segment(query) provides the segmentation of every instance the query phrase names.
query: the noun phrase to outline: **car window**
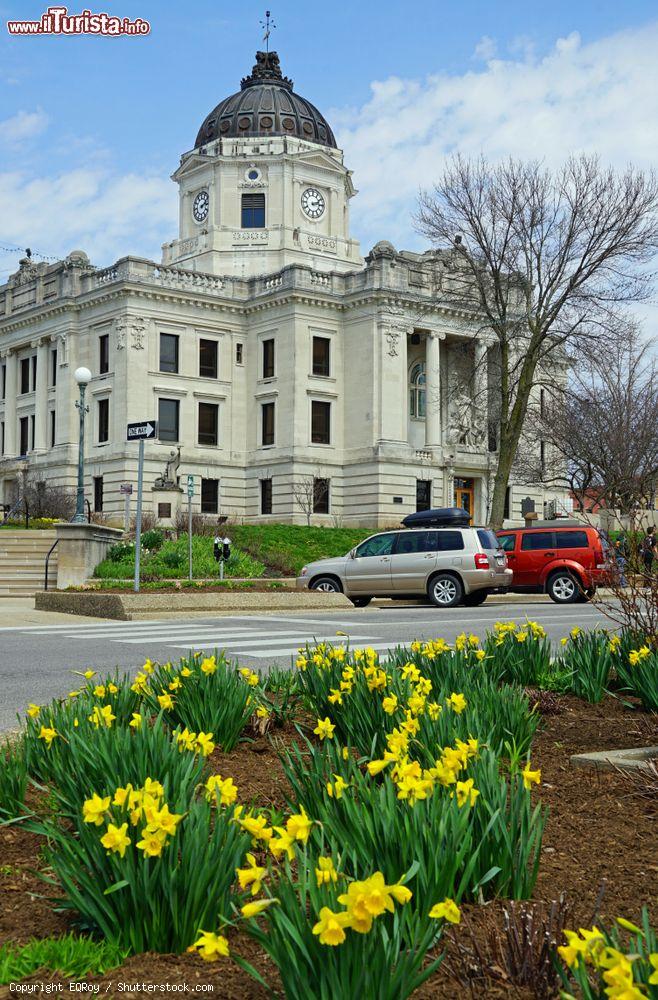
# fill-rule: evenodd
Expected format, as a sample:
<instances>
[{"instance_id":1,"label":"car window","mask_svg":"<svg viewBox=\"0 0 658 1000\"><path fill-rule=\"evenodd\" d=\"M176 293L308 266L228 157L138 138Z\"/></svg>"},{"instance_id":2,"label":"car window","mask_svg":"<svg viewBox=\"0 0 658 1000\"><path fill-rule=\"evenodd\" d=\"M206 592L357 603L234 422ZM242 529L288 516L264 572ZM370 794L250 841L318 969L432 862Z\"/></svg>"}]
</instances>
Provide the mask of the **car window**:
<instances>
[{"instance_id":1,"label":"car window","mask_svg":"<svg viewBox=\"0 0 658 1000\"><path fill-rule=\"evenodd\" d=\"M458 551L464 549L464 541L462 533L458 531L444 530L440 530L435 533L437 537L437 550L441 552L446 551Z\"/></svg>"},{"instance_id":2,"label":"car window","mask_svg":"<svg viewBox=\"0 0 658 1000\"><path fill-rule=\"evenodd\" d=\"M502 549L507 552L514 550L515 546L516 536L512 534L513 535L504 535L498 536L498 541Z\"/></svg>"},{"instance_id":3,"label":"car window","mask_svg":"<svg viewBox=\"0 0 658 1000\"><path fill-rule=\"evenodd\" d=\"M583 530L575 530L571 531L563 530L556 531L557 547L562 549L567 548L588 548L589 546L587 533Z\"/></svg>"},{"instance_id":4,"label":"car window","mask_svg":"<svg viewBox=\"0 0 658 1000\"><path fill-rule=\"evenodd\" d=\"M394 554L398 555L405 554L431 552L436 551L436 538L437 532L427 531L406 531L398 534Z\"/></svg>"},{"instance_id":5,"label":"car window","mask_svg":"<svg viewBox=\"0 0 658 1000\"><path fill-rule=\"evenodd\" d=\"M480 542L483 548L497 550L500 546L499 541L493 532L487 529L477 529L477 534Z\"/></svg>"},{"instance_id":6,"label":"car window","mask_svg":"<svg viewBox=\"0 0 658 1000\"><path fill-rule=\"evenodd\" d=\"M525 532L522 534L521 545L521 550L540 550L549 549L555 547L554 532L550 531L542 532Z\"/></svg>"},{"instance_id":7,"label":"car window","mask_svg":"<svg viewBox=\"0 0 658 1000\"><path fill-rule=\"evenodd\" d=\"M362 543L356 548L355 555L357 557L385 555L391 554L396 537L395 533L375 535Z\"/></svg>"}]
</instances>

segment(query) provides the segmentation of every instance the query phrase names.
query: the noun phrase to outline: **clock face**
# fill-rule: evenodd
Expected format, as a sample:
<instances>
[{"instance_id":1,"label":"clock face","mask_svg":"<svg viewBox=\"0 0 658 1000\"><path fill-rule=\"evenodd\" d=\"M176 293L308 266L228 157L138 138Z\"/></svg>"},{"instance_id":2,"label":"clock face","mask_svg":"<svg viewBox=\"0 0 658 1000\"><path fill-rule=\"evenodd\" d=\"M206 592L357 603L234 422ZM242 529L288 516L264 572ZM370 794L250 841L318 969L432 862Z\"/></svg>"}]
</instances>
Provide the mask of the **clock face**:
<instances>
[{"instance_id":1,"label":"clock face","mask_svg":"<svg viewBox=\"0 0 658 1000\"><path fill-rule=\"evenodd\" d=\"M304 212L310 219L317 220L324 214L325 208L325 201L323 196L316 188L306 188L302 194L301 199L301 205Z\"/></svg>"},{"instance_id":2,"label":"clock face","mask_svg":"<svg viewBox=\"0 0 658 1000\"><path fill-rule=\"evenodd\" d=\"M209 197L208 192L204 190L199 192L194 199L193 206L193 216L196 222L202 222L208 217L209 203Z\"/></svg>"}]
</instances>

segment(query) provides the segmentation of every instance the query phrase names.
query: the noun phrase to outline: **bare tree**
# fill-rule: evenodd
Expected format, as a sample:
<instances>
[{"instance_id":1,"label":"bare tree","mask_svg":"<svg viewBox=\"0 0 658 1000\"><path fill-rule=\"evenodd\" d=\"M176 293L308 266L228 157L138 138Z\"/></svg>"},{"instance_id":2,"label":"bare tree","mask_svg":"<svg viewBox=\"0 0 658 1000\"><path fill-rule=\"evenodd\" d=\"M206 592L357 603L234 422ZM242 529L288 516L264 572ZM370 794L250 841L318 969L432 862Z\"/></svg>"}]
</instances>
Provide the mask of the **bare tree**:
<instances>
[{"instance_id":1,"label":"bare tree","mask_svg":"<svg viewBox=\"0 0 658 1000\"><path fill-rule=\"evenodd\" d=\"M37 473L28 473L23 484L23 499L27 504L30 516L36 518L56 518L62 520L69 520L75 512L76 498L74 491L63 487L54 485Z\"/></svg>"},{"instance_id":2,"label":"bare tree","mask_svg":"<svg viewBox=\"0 0 658 1000\"><path fill-rule=\"evenodd\" d=\"M658 370L653 352L657 341L642 340L634 324L626 324L618 327L616 339L602 353L597 344L579 344L579 351L572 357L570 375L566 386L546 388L540 395L541 405L529 407L515 469L520 470L527 481L549 483L570 489L581 512L598 505L616 510L626 517L646 505L652 506L658 484ZM539 440L545 445L540 449L535 445Z\"/></svg>"},{"instance_id":3,"label":"bare tree","mask_svg":"<svg viewBox=\"0 0 658 1000\"><path fill-rule=\"evenodd\" d=\"M494 166L482 158L474 162L458 156L450 161L434 190L420 194L417 228L439 246L452 247L451 260L463 279L460 296L469 295L484 327L496 341L498 397L493 408L498 426L498 457L492 497L491 522L502 526L506 490L532 394L541 378L575 341L603 337L611 322L627 304L650 295L651 276L645 268L658 247L658 185L653 174L647 175L629 167L623 175L602 167L594 156L572 158L555 174L536 162L508 161Z\"/></svg>"},{"instance_id":4,"label":"bare tree","mask_svg":"<svg viewBox=\"0 0 658 1000\"><path fill-rule=\"evenodd\" d=\"M316 470L316 472L304 475L293 482L292 491L294 500L306 516L307 527L311 525L311 518L317 507L322 505L327 498L329 488L327 479L323 478L320 470Z\"/></svg>"}]
</instances>

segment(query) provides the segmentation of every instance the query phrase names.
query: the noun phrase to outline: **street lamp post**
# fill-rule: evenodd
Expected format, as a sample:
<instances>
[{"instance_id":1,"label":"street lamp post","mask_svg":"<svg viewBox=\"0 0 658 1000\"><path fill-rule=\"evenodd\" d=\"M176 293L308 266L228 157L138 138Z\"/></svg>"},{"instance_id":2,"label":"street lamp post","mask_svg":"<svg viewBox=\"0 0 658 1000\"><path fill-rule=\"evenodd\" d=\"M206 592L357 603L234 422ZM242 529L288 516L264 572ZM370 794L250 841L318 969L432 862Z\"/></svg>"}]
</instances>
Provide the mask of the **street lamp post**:
<instances>
[{"instance_id":1,"label":"street lamp post","mask_svg":"<svg viewBox=\"0 0 658 1000\"><path fill-rule=\"evenodd\" d=\"M79 439L78 472L76 506L76 511L72 523L86 523L84 507L84 436L85 416L89 409L85 401L86 388L92 377L90 370L85 367L80 367L75 371L74 376L79 388L79 399L74 402L79 411Z\"/></svg>"}]
</instances>

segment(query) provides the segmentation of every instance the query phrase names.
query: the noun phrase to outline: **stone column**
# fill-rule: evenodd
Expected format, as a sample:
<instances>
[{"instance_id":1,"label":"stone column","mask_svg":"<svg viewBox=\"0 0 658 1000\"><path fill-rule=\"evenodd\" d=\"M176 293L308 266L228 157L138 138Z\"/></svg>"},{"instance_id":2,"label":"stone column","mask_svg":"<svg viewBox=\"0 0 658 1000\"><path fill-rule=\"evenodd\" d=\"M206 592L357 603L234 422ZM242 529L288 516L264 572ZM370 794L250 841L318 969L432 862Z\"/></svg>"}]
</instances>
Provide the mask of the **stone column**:
<instances>
[{"instance_id":1,"label":"stone column","mask_svg":"<svg viewBox=\"0 0 658 1000\"><path fill-rule=\"evenodd\" d=\"M488 445L488 356L489 340L478 337L475 341L474 364L474 388L475 418L476 428L480 430L485 449Z\"/></svg>"},{"instance_id":2,"label":"stone column","mask_svg":"<svg viewBox=\"0 0 658 1000\"><path fill-rule=\"evenodd\" d=\"M48 377L50 345L48 339L34 342L33 346L38 346L35 400L35 448L37 452L46 450L49 444L47 435L48 419Z\"/></svg>"},{"instance_id":3,"label":"stone column","mask_svg":"<svg viewBox=\"0 0 658 1000\"><path fill-rule=\"evenodd\" d=\"M441 401L440 378L440 340L445 337L435 331L427 333L426 342L426 406L425 429L425 447L430 448L441 447Z\"/></svg>"},{"instance_id":4,"label":"stone column","mask_svg":"<svg viewBox=\"0 0 658 1000\"><path fill-rule=\"evenodd\" d=\"M9 351L4 355L6 367L5 408L5 444L4 453L6 457L16 457L16 428L17 420L16 411L17 389L17 357L15 352Z\"/></svg>"}]
</instances>

